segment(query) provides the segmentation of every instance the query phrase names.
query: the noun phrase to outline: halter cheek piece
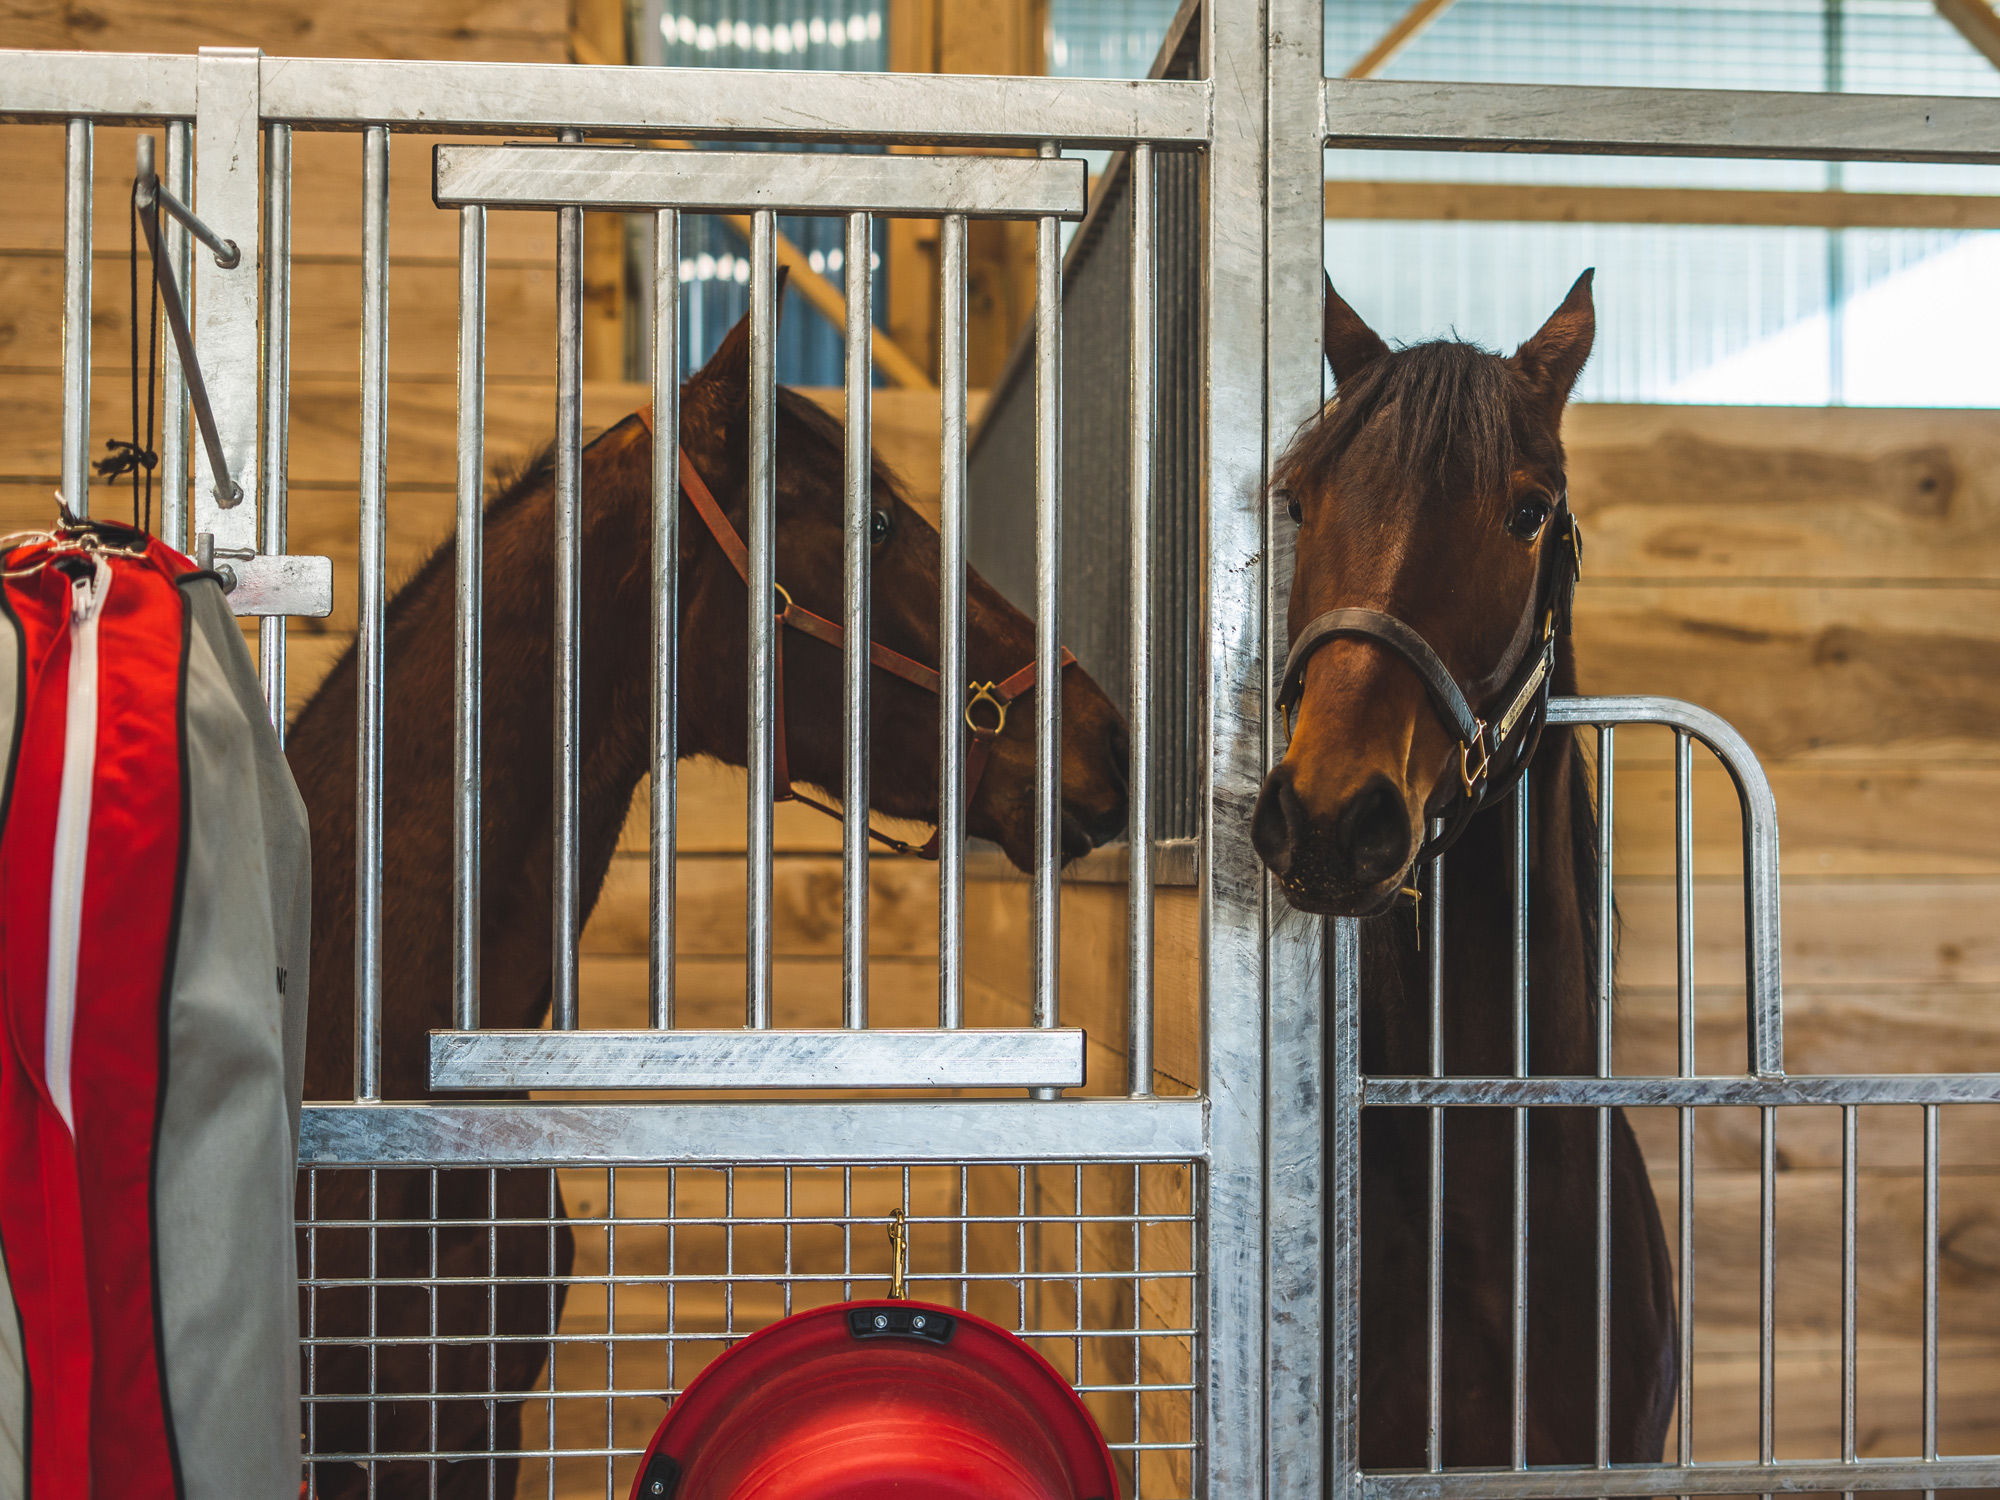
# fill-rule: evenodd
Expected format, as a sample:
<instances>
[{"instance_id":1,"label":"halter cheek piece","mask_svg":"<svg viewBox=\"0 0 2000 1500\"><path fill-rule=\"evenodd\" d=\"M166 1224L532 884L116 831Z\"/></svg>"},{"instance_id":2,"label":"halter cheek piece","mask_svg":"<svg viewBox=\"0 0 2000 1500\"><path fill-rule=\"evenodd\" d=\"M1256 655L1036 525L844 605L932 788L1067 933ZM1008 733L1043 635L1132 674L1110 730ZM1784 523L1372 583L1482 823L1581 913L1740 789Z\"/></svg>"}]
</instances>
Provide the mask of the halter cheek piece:
<instances>
[{"instance_id":1,"label":"halter cheek piece","mask_svg":"<svg viewBox=\"0 0 2000 1500\"><path fill-rule=\"evenodd\" d=\"M1010 704L1037 684L1037 667L1033 661L1002 680L968 683L964 717L969 741L965 764L967 805L969 809L988 767L992 745L1004 731ZM749 562L744 542L683 449L678 451L679 486L711 535L747 587ZM777 635L774 668L776 688L774 802L795 801L840 820L842 813L798 790L789 778L785 718L783 650L784 632ZM775 615L780 624L824 642L837 650L845 649L844 627L797 604L781 584L775 587ZM871 663L935 695L943 692L937 671L872 640L868 643ZM938 831L920 848L870 828L870 836L897 852L935 860L939 851ZM653 430L651 412L643 408L635 413L650 434ZM1065 648L1061 654L1061 667L1073 664L1075 657Z\"/></svg>"},{"instance_id":2,"label":"halter cheek piece","mask_svg":"<svg viewBox=\"0 0 2000 1500\"><path fill-rule=\"evenodd\" d=\"M1420 633L1392 615L1368 608L1350 607L1326 611L1309 622L1290 649L1277 701L1290 737L1293 712L1303 695L1309 661L1321 646L1342 637L1368 639L1394 652L1417 674L1438 717L1457 736L1459 784L1440 815L1445 827L1419 850L1419 862L1440 855L1458 838L1473 815L1509 792L1534 755L1546 719L1557 638L1569 635L1573 596L1580 576L1581 536L1564 497L1553 514L1534 608L1540 634L1497 697L1501 707L1490 721L1477 715L1455 678Z\"/></svg>"}]
</instances>

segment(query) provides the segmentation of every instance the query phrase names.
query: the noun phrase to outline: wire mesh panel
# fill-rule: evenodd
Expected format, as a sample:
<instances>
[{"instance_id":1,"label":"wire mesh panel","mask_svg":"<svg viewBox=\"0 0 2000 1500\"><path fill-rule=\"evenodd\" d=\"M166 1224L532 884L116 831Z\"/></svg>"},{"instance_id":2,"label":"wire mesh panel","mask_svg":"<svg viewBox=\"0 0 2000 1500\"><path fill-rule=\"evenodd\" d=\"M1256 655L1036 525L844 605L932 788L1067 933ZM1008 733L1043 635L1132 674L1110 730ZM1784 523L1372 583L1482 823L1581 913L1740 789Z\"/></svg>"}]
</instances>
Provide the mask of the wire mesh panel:
<instances>
[{"instance_id":1,"label":"wire mesh panel","mask_svg":"<svg viewBox=\"0 0 2000 1500\"><path fill-rule=\"evenodd\" d=\"M887 1229L899 1209L908 1223L908 1296L970 1312L1020 1335L1080 1392L1113 1452L1125 1496L1177 1498L1195 1494L1199 1164L962 1162L957 1164L412 1170L318 1169L307 1173L300 1228L307 1436L322 1494L359 1481L416 1495L464 1472L509 1470L520 1495L580 1496L624 1493L664 1408L695 1376L744 1336L798 1311L887 1293L895 1260ZM539 1310L537 1322L501 1313L505 1299ZM415 1208L407 1217L380 1212L391 1196Z\"/></svg>"}]
</instances>

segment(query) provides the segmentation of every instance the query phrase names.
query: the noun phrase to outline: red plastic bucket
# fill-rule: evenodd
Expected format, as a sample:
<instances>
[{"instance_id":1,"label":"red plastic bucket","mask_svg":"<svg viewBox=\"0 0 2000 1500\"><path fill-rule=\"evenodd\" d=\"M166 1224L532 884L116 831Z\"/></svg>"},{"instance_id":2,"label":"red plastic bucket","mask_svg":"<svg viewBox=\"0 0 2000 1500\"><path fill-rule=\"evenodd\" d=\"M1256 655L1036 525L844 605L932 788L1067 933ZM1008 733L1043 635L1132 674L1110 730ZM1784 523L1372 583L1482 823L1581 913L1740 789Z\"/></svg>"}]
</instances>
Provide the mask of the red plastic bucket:
<instances>
[{"instance_id":1,"label":"red plastic bucket","mask_svg":"<svg viewBox=\"0 0 2000 1500\"><path fill-rule=\"evenodd\" d=\"M1078 1395L1044 1359L1013 1333L956 1309L909 1301L848 1302L801 1313L750 1336L704 1370L677 1400L651 1442L634 1483L631 1500L853 1500L889 1496L920 1500L1118 1500L1115 1471L1101 1435Z\"/></svg>"}]
</instances>

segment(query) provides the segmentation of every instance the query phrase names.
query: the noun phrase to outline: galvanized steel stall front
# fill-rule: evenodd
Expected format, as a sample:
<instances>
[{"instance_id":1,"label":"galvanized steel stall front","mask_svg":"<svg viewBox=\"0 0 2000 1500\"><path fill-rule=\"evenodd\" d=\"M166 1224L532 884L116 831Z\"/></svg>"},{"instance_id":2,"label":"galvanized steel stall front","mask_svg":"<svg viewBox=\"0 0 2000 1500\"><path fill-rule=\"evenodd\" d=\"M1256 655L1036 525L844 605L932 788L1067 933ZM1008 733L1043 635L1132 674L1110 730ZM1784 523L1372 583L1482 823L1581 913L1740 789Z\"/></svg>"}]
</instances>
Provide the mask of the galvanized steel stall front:
<instances>
[{"instance_id":1,"label":"galvanized steel stall front","mask_svg":"<svg viewBox=\"0 0 2000 1500\"><path fill-rule=\"evenodd\" d=\"M1143 82L810 74L195 56L0 53L0 119L67 125L62 497L87 514L92 131L140 123L164 134L163 181L242 250L233 271L169 230L240 502L217 494L188 422L170 351L165 536L232 568L241 613L301 612L298 560L284 557L293 131L344 131L363 166L355 1102L306 1109L302 1162L310 1207L334 1174L363 1174L371 1195L390 1173L415 1178L431 1211L420 1219L304 1220L309 1425L325 1407L360 1402L367 1445L318 1456L368 1465L371 1482L420 1471L420 1488L491 1450L442 1451L436 1414L443 1398L529 1402L525 1483L596 1490L619 1485L660 1411L658 1401L729 1340L803 1305L874 1290L887 1277L882 1227L899 1208L911 1224L917 1291L1021 1330L1089 1396L1137 1494L1472 1497L1884 1490L2000 1485L2000 1459L1939 1457L1934 1439L1939 1114L2000 1097L1992 1076L1789 1078L1782 1072L1776 813L1755 758L1726 724L1666 700L1572 700L1551 720L1595 730L1601 838L1612 839L1616 733L1659 724L1674 737L1680 848L1687 850L1693 743L1712 748L1743 799L1749 1065L1731 1077L1613 1075L1606 1024L1596 1078L1365 1078L1359 1072L1355 925L1286 909L1251 850L1248 820L1264 772L1281 751L1273 679L1284 657L1291 532L1263 477L1321 398L1322 151L1326 145L2000 163L2000 105L1988 101L1353 83L1322 78L1317 0L1183 9L1163 63ZM1032 1024L1013 1031L966 1028L960 956L966 879L962 799L947 797L939 861L939 1021L933 1029L870 1029L866 949L868 840L858 798L844 834L842 1024L817 1032L773 1026L770 934L774 617L751 609L746 1028L674 1026L675 688L672 632L655 623L650 1027L613 1033L580 1024L577 956L582 214L587 207L652 215L653 425L678 431L678 214L716 209L752 215L751 597L770 596L774 579L774 214L806 211L845 219L850 264L867 265L873 215L940 216L943 280L941 781L961 785L967 535L964 220L1005 213L1038 223L1037 337L1014 374L1024 591L1032 582L1039 680L1053 681L1063 645L1087 638L1121 654L1133 726L1127 1069L1115 1093L1080 1094L1082 1047L1059 994L1058 717L1038 693ZM1725 1104L1763 1112L1763 1450L1755 1462L1695 1463L1684 1419L1676 1461L1652 1467L1363 1474L1358 1465L1358 1139L1364 1109L1514 1109L1518 1132L1536 1107L1678 1109L1684 1164L1694 1111ZM445 145L436 159L435 200L460 217L455 1027L432 1040L434 1087L677 1090L788 1086L812 1098L522 1102L383 1099L379 1038L390 148L431 136L510 136L534 145ZM485 237L490 214L557 214L557 783L552 1028L508 1034L480 1029L478 943ZM1775 1111L1808 1103L1844 1112L1847 1170L1845 1451L1825 1462L1778 1462L1770 1439ZM1852 1360L1854 1110L1875 1102L1920 1108L1925 1132L1926 1452L1907 1461L1857 1461ZM440 1386L439 1365L497 1339L439 1332L441 1301L493 1297L501 1238L578 1232L570 1305L535 1391ZM1083 212L1081 167L1060 153L1085 146L1121 152L1070 274L1124 300L1097 394L1117 481L1080 490L1067 464L1060 220ZM865 784L869 382L866 278L849 301L844 678L849 784ZM1192 856L1199 925L1197 1087L1155 1090L1155 840ZM311 1323L333 1301L429 1308L429 1336L323 1337ZM1066 599L1065 521L1101 543L1125 526L1131 549ZM925 147L926 155L634 150L653 140ZM517 1167L548 1173L546 1211L501 1213L496 1174ZM373 1274L387 1235L428 1247L430 1274L398 1283ZM318 1392L322 1361L364 1361L370 1394ZM277 715L285 701L281 628L263 635L264 687ZM656 561L657 621L675 619L676 571ZM676 505L656 506L653 557L672 559ZM1686 1192L1680 1200L1683 1330L1691 1315ZM1689 954L1691 862L1677 875L1682 956ZM654 495L677 485L670 445L656 449ZM1692 969L1683 964L1681 1027L1691 1037Z\"/></svg>"}]
</instances>

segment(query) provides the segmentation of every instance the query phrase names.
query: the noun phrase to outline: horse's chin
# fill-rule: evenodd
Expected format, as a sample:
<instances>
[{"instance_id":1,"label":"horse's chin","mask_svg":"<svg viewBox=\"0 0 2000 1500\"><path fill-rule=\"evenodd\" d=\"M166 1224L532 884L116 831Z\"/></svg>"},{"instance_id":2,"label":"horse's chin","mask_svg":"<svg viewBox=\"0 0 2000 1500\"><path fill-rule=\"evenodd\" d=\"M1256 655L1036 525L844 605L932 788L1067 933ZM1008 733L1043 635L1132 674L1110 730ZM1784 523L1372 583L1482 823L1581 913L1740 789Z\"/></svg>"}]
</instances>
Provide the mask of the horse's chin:
<instances>
[{"instance_id":1,"label":"horse's chin","mask_svg":"<svg viewBox=\"0 0 2000 1500\"><path fill-rule=\"evenodd\" d=\"M1405 878L1401 875L1386 882L1364 886L1339 881L1300 880L1279 876L1277 882L1288 904L1297 911L1319 916L1365 918L1383 915L1394 906L1405 885Z\"/></svg>"},{"instance_id":2,"label":"horse's chin","mask_svg":"<svg viewBox=\"0 0 2000 1500\"><path fill-rule=\"evenodd\" d=\"M1015 867L1025 873L1031 873L1034 865L1033 819L1031 810L1026 810L1025 816L1010 820L1006 827L982 827L976 818L969 830L974 837L986 838L997 844ZM1065 802L1060 823L1060 864L1066 866L1116 837L1123 827L1100 838L1094 836L1084 821Z\"/></svg>"}]
</instances>

